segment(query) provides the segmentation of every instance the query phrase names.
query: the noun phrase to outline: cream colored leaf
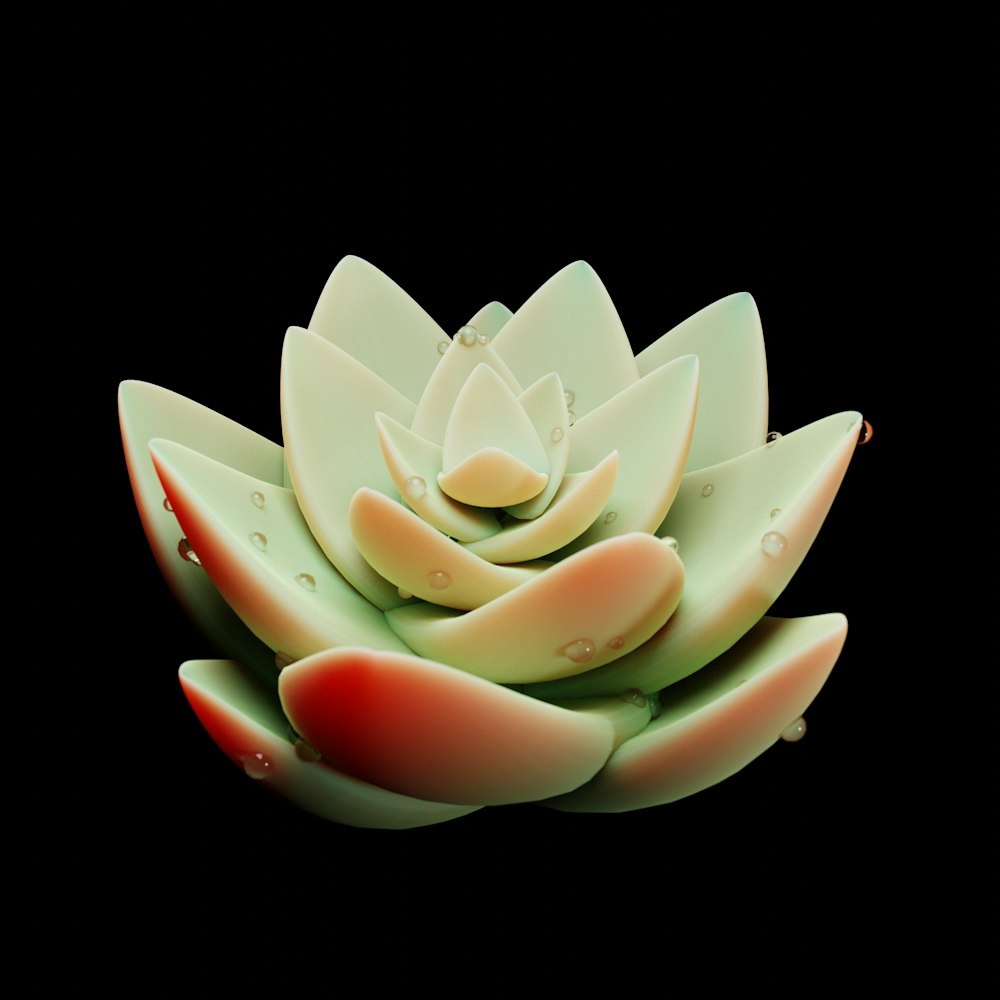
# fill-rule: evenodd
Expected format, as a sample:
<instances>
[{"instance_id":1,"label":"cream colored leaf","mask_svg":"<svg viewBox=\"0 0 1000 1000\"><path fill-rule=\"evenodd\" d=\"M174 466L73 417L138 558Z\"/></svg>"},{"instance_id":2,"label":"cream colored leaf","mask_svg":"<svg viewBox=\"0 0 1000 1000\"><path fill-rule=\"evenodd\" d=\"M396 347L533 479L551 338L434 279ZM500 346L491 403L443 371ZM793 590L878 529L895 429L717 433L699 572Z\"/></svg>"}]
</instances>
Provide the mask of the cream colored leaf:
<instances>
[{"instance_id":1,"label":"cream colored leaf","mask_svg":"<svg viewBox=\"0 0 1000 1000\"><path fill-rule=\"evenodd\" d=\"M393 585L379 576L358 552L348 529L348 508L356 490L365 485L392 496L396 489L384 461L375 422L375 412L381 412L404 424L409 424L415 407L394 388L342 350L313 333L292 327L285 337L281 374L281 412L288 468L302 514L324 552L341 573L362 595L382 610L402 603Z\"/></svg>"}]
</instances>

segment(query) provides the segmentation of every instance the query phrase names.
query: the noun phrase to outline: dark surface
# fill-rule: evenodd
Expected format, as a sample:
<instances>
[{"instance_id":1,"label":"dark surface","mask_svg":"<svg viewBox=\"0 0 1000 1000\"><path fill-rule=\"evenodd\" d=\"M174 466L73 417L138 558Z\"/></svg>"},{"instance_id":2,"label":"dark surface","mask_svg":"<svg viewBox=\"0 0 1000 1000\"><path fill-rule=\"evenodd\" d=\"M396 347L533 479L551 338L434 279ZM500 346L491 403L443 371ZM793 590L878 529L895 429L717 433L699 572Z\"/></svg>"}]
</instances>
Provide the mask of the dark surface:
<instances>
[{"instance_id":1,"label":"dark surface","mask_svg":"<svg viewBox=\"0 0 1000 1000\"><path fill-rule=\"evenodd\" d=\"M502 19L446 44L437 25L214 23L136 23L78 24L62 84L35 92L28 197L42 240L28 286L41 318L60 314L41 344L58 343L71 387L46 402L75 433L62 443L75 482L90 482L71 535L88 539L70 621L54 611L44 695L72 717L39 754L24 806L41 821L28 857L37 890L23 925L43 952L51 930L82 948L79 974L112 982L127 976L121 956L135 953L152 981L245 981L324 982L336 993L352 968L369 981L495 996L611 975L629 992L693 981L795 991L829 980L889 984L934 975L979 983L973 944L940 944L959 864L979 857L975 835L963 853L947 849L931 830L965 824L966 801L940 748L954 739L942 704L941 565L913 542L926 537L928 496L943 485L920 387L940 376L938 361L915 362L915 345L941 334L928 302L942 281L935 225L948 213L925 154L953 137L935 66L954 48L948 38L896 25L726 23L663 16L559 30ZM339 828L267 796L226 761L199 727L175 680L180 661L212 654L174 606L146 548L120 452L114 398L120 379L145 378L187 395L279 439L278 373L284 328L306 322L330 270L348 252L368 258L404 287L449 331L492 297L515 308L559 267L583 257L602 275L637 349L713 299L746 288L760 307L768 353L772 428L787 431L841 409L860 409L875 425L874 441L857 452L822 534L774 611L791 616L843 610L851 624L846 648L797 745L780 744L730 781L675 805L617 817L560 815L535 806L487 810L443 826L400 833ZM42 986L66 970L40 966ZM693 963L698 944L716 958Z\"/></svg>"}]
</instances>

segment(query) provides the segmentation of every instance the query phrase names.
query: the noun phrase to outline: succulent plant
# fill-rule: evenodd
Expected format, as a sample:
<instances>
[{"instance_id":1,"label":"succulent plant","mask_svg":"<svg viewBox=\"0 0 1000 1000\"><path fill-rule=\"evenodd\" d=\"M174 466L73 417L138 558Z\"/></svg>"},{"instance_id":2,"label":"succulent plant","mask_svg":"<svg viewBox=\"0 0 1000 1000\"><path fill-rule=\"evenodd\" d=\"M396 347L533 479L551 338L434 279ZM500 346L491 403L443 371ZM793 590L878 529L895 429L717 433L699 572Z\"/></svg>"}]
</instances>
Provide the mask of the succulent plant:
<instances>
[{"instance_id":1,"label":"succulent plant","mask_svg":"<svg viewBox=\"0 0 1000 1000\"><path fill-rule=\"evenodd\" d=\"M663 804L698 791L731 775L780 738L801 736L803 711L820 690L844 643L847 621L839 613L792 620L764 617L805 556L831 505L864 425L860 413L842 412L785 435L768 434L766 369L759 314L750 294L734 294L706 307L635 356L607 291L587 263L572 263L549 280L515 313L492 301L450 338L404 291L367 262L348 256L333 270L309 325L286 333L281 370L282 447L198 404L149 382L123 382L118 398L126 457L138 508L158 564L187 612L230 660L189 660L179 671L185 694L214 741L247 773L320 817L359 826L404 828L441 822L485 806L528 801L570 811L622 811Z\"/></svg>"}]
</instances>

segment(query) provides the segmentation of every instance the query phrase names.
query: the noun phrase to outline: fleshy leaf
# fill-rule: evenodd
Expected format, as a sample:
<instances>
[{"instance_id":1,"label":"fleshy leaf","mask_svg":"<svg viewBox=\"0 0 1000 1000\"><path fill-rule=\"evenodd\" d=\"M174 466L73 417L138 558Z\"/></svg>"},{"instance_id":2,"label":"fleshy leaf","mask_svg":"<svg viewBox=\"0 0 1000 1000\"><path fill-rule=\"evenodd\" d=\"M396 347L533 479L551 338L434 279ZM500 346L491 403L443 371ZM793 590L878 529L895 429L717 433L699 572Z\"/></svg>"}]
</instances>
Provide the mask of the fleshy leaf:
<instances>
[{"instance_id":1,"label":"fleshy leaf","mask_svg":"<svg viewBox=\"0 0 1000 1000\"><path fill-rule=\"evenodd\" d=\"M177 443L155 439L150 446L155 467L182 529L220 593L246 624L269 647L295 659L334 645L363 644L390 650L406 649L387 626L384 617L337 573L314 540L290 490L267 483L226 466Z\"/></svg>"},{"instance_id":2,"label":"fleshy leaf","mask_svg":"<svg viewBox=\"0 0 1000 1000\"><path fill-rule=\"evenodd\" d=\"M578 472L592 468L613 450L617 448L620 458L619 472L603 516L599 516L590 528L568 545L562 554L573 552L607 538L633 531L653 532L662 522L680 483L691 437L698 392L698 359L688 355L656 370L577 422L572 431L569 472Z\"/></svg>"},{"instance_id":3,"label":"fleshy leaf","mask_svg":"<svg viewBox=\"0 0 1000 1000\"><path fill-rule=\"evenodd\" d=\"M493 565L444 535L402 505L373 490L360 489L350 507L350 525L356 543L362 554L380 574L414 596L446 607L466 610L478 607L497 598L537 576L545 566L521 567Z\"/></svg>"},{"instance_id":4,"label":"fleshy leaf","mask_svg":"<svg viewBox=\"0 0 1000 1000\"><path fill-rule=\"evenodd\" d=\"M469 320L467 325L472 327L480 334L492 339L513 315L508 307L497 301L493 301L481 307L473 317Z\"/></svg>"},{"instance_id":5,"label":"fleshy leaf","mask_svg":"<svg viewBox=\"0 0 1000 1000\"><path fill-rule=\"evenodd\" d=\"M447 821L477 810L477 805L456 805L421 800L380 788L334 769L303 741L296 739L280 707L276 694L268 690L247 668L233 660L200 660L183 663L180 672L182 688L203 726L224 753L249 776L304 809L324 819L358 827L392 829L408 829Z\"/></svg>"},{"instance_id":6,"label":"fleshy leaf","mask_svg":"<svg viewBox=\"0 0 1000 1000\"><path fill-rule=\"evenodd\" d=\"M445 493L458 501L487 508L500 507L521 502L538 494L546 485L548 478L546 474L535 470L507 451L494 447L484 447L438 475L438 484Z\"/></svg>"},{"instance_id":7,"label":"fleshy leaf","mask_svg":"<svg viewBox=\"0 0 1000 1000\"><path fill-rule=\"evenodd\" d=\"M491 368L515 396L521 392L521 386L504 361L489 344L481 344L475 336L468 345L460 337L450 343L428 383L410 422L411 429L420 436L436 443L443 443L448 422L457 398L475 369L481 365Z\"/></svg>"},{"instance_id":8,"label":"fleshy leaf","mask_svg":"<svg viewBox=\"0 0 1000 1000\"><path fill-rule=\"evenodd\" d=\"M605 508L614 488L619 464L618 452L613 452L589 472L566 475L555 497L541 516L529 521L505 524L501 532L483 540L467 544L466 548L483 558L498 563L520 562L541 558L561 548L584 532Z\"/></svg>"},{"instance_id":9,"label":"fleshy leaf","mask_svg":"<svg viewBox=\"0 0 1000 1000\"><path fill-rule=\"evenodd\" d=\"M500 683L519 683L566 677L611 662L644 642L669 618L680 599L684 574L682 564L670 547L653 536L637 533L610 539L576 554L503 596L478 609L460 615L428 604L400 607L385 613L390 625L409 647L419 654Z\"/></svg>"},{"instance_id":10,"label":"fleshy leaf","mask_svg":"<svg viewBox=\"0 0 1000 1000\"><path fill-rule=\"evenodd\" d=\"M666 363L686 354L696 354L699 358L701 369L698 409L687 469L694 470L734 458L763 444L767 432L768 398L766 363L760 318L753 297L745 292L728 296L704 308L666 333L636 357L639 373L644 376Z\"/></svg>"},{"instance_id":11,"label":"fleshy leaf","mask_svg":"<svg viewBox=\"0 0 1000 1000\"><path fill-rule=\"evenodd\" d=\"M567 403L577 417L581 417L638 380L638 369L621 321L604 285L589 264L578 260L559 271L536 291L517 311L494 338L493 346L523 385L529 385L552 372L558 373L567 392Z\"/></svg>"},{"instance_id":12,"label":"fleshy leaf","mask_svg":"<svg viewBox=\"0 0 1000 1000\"><path fill-rule=\"evenodd\" d=\"M846 637L847 621L840 613L799 619L764 618L738 643L709 666L662 692L662 714L640 734L614 752L604 769L586 786L545 804L565 811L618 812L668 803L700 791L734 774L776 742L785 728L801 717L824 683L838 657Z\"/></svg>"},{"instance_id":13,"label":"fleshy leaf","mask_svg":"<svg viewBox=\"0 0 1000 1000\"><path fill-rule=\"evenodd\" d=\"M252 634L225 601L205 572L197 565L180 556L178 551L183 535L175 514L165 506L165 494L150 457L148 443L152 438L168 436L273 485L283 484L283 451L280 446L220 414L167 389L140 381L125 381L119 387L119 413L125 455L137 507L153 554L171 589L185 611L215 645L240 657L243 661L262 671L270 671L274 654Z\"/></svg>"},{"instance_id":14,"label":"fleshy leaf","mask_svg":"<svg viewBox=\"0 0 1000 1000\"><path fill-rule=\"evenodd\" d=\"M396 489L384 462L373 415L379 411L406 425L410 422L415 407L387 383L348 354L318 336L299 328L291 328L285 338L281 374L281 401L282 423L289 471L303 515L324 552L346 579L371 602L383 610L401 604L395 587L378 575L356 549L348 527L348 509L356 490L365 485L393 497Z\"/></svg>"},{"instance_id":15,"label":"fleshy leaf","mask_svg":"<svg viewBox=\"0 0 1000 1000\"><path fill-rule=\"evenodd\" d=\"M356 256L346 256L335 267L318 301L309 324L310 330L339 347L396 389L413 403L417 402L440 359L439 346L448 337L439 325L399 286L376 267Z\"/></svg>"},{"instance_id":16,"label":"fleshy leaf","mask_svg":"<svg viewBox=\"0 0 1000 1000\"><path fill-rule=\"evenodd\" d=\"M613 673L605 669L533 690L537 696L558 698L610 693L630 687L654 692L695 672L729 648L763 616L799 567L828 512L856 446L861 416L847 411L821 420L728 462L686 475L668 517L657 533L676 538L686 574L684 597L669 623L638 650L616 663Z\"/></svg>"},{"instance_id":17,"label":"fleshy leaf","mask_svg":"<svg viewBox=\"0 0 1000 1000\"><path fill-rule=\"evenodd\" d=\"M408 655L376 653L366 649L340 649L322 653L287 667L280 676L279 687L283 708L297 731L335 766L366 781L413 796L438 801L494 804L533 801L576 788L603 766L616 743L616 726L597 711L575 712L531 699L505 688L438 663ZM642 707L632 709L641 723Z\"/></svg>"},{"instance_id":18,"label":"fleshy leaf","mask_svg":"<svg viewBox=\"0 0 1000 1000\"><path fill-rule=\"evenodd\" d=\"M464 542L481 540L497 533L501 528L492 510L466 506L452 499L441 490L437 478L441 470L442 450L440 445L426 440L384 414L376 414L376 427L386 466L404 502L429 524L451 537Z\"/></svg>"},{"instance_id":19,"label":"fleshy leaf","mask_svg":"<svg viewBox=\"0 0 1000 1000\"><path fill-rule=\"evenodd\" d=\"M542 490L548 480L548 462L538 434L517 398L500 377L489 365L477 365L459 393L445 429L441 459L442 477L438 478L442 489L454 499L481 507L504 507L530 499ZM540 485L521 497L513 485L514 479L509 474L492 483L487 480L477 484L475 476L463 485L473 496L456 494L440 481L450 478L453 471L484 451L498 451L510 456L528 472L535 472L545 477ZM516 495L516 499L505 499L512 494Z\"/></svg>"},{"instance_id":20,"label":"fleshy leaf","mask_svg":"<svg viewBox=\"0 0 1000 1000\"><path fill-rule=\"evenodd\" d=\"M530 519L538 517L548 506L562 482L568 463L570 445L568 413L562 384L557 374L551 373L528 387L518 399L534 428L544 450L549 479L544 489L535 497L520 504L507 506L508 513L519 519Z\"/></svg>"}]
</instances>

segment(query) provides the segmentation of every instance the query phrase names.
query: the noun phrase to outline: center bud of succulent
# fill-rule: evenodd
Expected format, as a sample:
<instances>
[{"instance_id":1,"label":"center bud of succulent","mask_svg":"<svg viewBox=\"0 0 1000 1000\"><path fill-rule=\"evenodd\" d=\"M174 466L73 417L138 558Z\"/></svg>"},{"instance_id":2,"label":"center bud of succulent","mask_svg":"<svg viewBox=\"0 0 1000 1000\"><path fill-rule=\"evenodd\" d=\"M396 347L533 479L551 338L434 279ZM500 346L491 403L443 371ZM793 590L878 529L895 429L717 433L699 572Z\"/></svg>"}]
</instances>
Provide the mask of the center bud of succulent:
<instances>
[{"instance_id":1,"label":"center bud of succulent","mask_svg":"<svg viewBox=\"0 0 1000 1000\"><path fill-rule=\"evenodd\" d=\"M472 372L459 393L446 425L442 449L442 469L438 476L438 483L443 492L455 500L475 507L502 508L523 503L537 496L547 485L549 478L548 458L537 431L518 398L496 371L487 364L480 364Z\"/></svg>"}]
</instances>

